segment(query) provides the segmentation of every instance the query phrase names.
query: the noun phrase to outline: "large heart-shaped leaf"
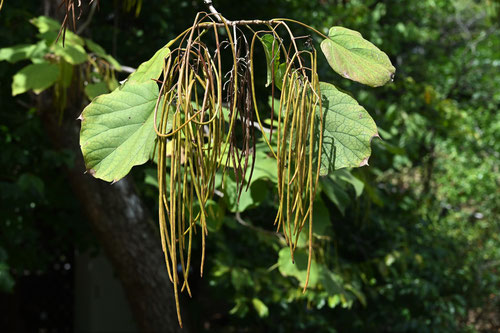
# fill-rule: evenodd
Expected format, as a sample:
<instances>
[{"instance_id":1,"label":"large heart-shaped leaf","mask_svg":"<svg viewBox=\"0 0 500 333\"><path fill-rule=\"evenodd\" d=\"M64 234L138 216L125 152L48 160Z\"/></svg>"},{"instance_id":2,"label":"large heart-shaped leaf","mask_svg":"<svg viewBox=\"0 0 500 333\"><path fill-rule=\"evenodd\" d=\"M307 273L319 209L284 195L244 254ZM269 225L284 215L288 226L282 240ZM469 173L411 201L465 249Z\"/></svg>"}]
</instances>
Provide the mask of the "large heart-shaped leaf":
<instances>
[{"instance_id":1,"label":"large heart-shaped leaf","mask_svg":"<svg viewBox=\"0 0 500 333\"><path fill-rule=\"evenodd\" d=\"M82 124L80 139L80 143L86 167L93 176L108 181L116 181L124 177L133 166L145 163L149 158L153 148L156 135L153 128L154 108L159 92L157 83L151 81L143 83L130 82L108 94L99 96L88 106L84 110L80 117Z\"/></svg>"},{"instance_id":2,"label":"large heart-shaped leaf","mask_svg":"<svg viewBox=\"0 0 500 333\"><path fill-rule=\"evenodd\" d=\"M323 40L321 44L321 48L331 67L338 73L344 77L373 87L382 86L394 77L395 69L387 55L370 42L364 39L360 33L356 31L341 27L332 27L329 31L328 39Z\"/></svg>"},{"instance_id":3,"label":"large heart-shaped leaf","mask_svg":"<svg viewBox=\"0 0 500 333\"><path fill-rule=\"evenodd\" d=\"M358 167L367 165L371 152L370 144L373 137L378 137L378 133L376 125L374 121L365 109L354 99L350 96L336 89L332 84L321 82L320 87L322 98L322 108L323 124L322 131L323 137L320 174L325 175L334 170L347 167Z\"/></svg>"}]
</instances>

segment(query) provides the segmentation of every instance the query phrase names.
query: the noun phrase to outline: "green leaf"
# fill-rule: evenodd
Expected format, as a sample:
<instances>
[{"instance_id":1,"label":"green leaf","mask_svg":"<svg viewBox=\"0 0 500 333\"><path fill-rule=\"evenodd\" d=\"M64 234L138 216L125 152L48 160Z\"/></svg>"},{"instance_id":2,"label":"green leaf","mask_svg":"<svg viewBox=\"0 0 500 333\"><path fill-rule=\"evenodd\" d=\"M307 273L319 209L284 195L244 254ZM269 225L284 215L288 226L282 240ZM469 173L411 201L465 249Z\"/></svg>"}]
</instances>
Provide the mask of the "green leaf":
<instances>
[{"instance_id":1,"label":"green leaf","mask_svg":"<svg viewBox=\"0 0 500 333\"><path fill-rule=\"evenodd\" d=\"M238 203L237 191L235 177L233 172L230 170L224 179L224 186L225 200L229 210L232 212L241 212L253 206L262 202L267 196L268 192L267 180L277 184L277 164L275 159L267 155L257 148L256 159L250 186L247 192L245 183ZM250 160L246 175L246 180L247 182L250 175L250 164L253 162Z\"/></svg>"},{"instance_id":2,"label":"green leaf","mask_svg":"<svg viewBox=\"0 0 500 333\"><path fill-rule=\"evenodd\" d=\"M45 58L46 54L50 52L49 47L46 41L42 40L35 44L35 48L31 54L30 55L30 60L34 63L43 63L48 61Z\"/></svg>"},{"instance_id":3,"label":"green leaf","mask_svg":"<svg viewBox=\"0 0 500 333\"><path fill-rule=\"evenodd\" d=\"M44 16L39 16L39 17L31 19L30 22L31 23L37 27L40 33L44 33L50 31L59 31L61 24L57 21L51 18Z\"/></svg>"},{"instance_id":4,"label":"green leaf","mask_svg":"<svg viewBox=\"0 0 500 333\"><path fill-rule=\"evenodd\" d=\"M103 47L93 41L89 39L84 39L86 45L89 50L97 55L97 56L102 57L106 56L107 54Z\"/></svg>"},{"instance_id":5,"label":"green leaf","mask_svg":"<svg viewBox=\"0 0 500 333\"><path fill-rule=\"evenodd\" d=\"M329 31L329 39L322 40L321 48L328 62L334 71L346 78L374 87L381 86L393 79L395 73L395 69L387 55L370 42L364 39L360 33L356 31L341 27L332 27Z\"/></svg>"},{"instance_id":6,"label":"green leaf","mask_svg":"<svg viewBox=\"0 0 500 333\"><path fill-rule=\"evenodd\" d=\"M77 45L83 47L85 43L83 39L71 31L67 30L64 39L64 45L63 42L63 35L60 36L56 44L56 40L58 35L58 31L48 31L37 35L38 38L45 41L48 45L64 47L68 45L72 45L76 46Z\"/></svg>"},{"instance_id":7,"label":"green leaf","mask_svg":"<svg viewBox=\"0 0 500 333\"><path fill-rule=\"evenodd\" d=\"M332 272L324 265L320 265L320 274L319 278L320 282L327 292L329 296L340 294L344 292L343 283L342 277Z\"/></svg>"},{"instance_id":8,"label":"green leaf","mask_svg":"<svg viewBox=\"0 0 500 333\"><path fill-rule=\"evenodd\" d=\"M294 255L295 263L293 263L291 257L290 248L287 247L280 249L278 262L279 268L280 273L285 276L292 276L298 279L302 287L304 286L307 277L307 273L308 255L306 251L302 249L295 249ZM317 284L318 280L318 266L314 260L311 264L310 278L308 286L313 287Z\"/></svg>"},{"instance_id":9,"label":"green leaf","mask_svg":"<svg viewBox=\"0 0 500 333\"><path fill-rule=\"evenodd\" d=\"M80 143L84 158L86 167L94 177L109 181L116 181L124 177L133 166L145 163L150 157L156 136L153 128L154 108L159 92L158 86L154 81L142 83L131 82L108 94L99 96L88 106L84 110L80 118L82 122L80 137Z\"/></svg>"},{"instance_id":10,"label":"green leaf","mask_svg":"<svg viewBox=\"0 0 500 333\"><path fill-rule=\"evenodd\" d=\"M224 211L221 206L216 202L212 200L208 200L205 208L208 213L207 219L206 220L207 228L209 232L214 232L218 230L222 227L224 220Z\"/></svg>"},{"instance_id":11,"label":"green leaf","mask_svg":"<svg viewBox=\"0 0 500 333\"><path fill-rule=\"evenodd\" d=\"M283 64L280 64L276 72L275 77L275 83L277 88L281 90L282 88L284 77L287 68L287 64L285 63L281 63Z\"/></svg>"},{"instance_id":12,"label":"green leaf","mask_svg":"<svg viewBox=\"0 0 500 333\"><path fill-rule=\"evenodd\" d=\"M350 203L350 199L348 194L342 186L328 177L321 177L320 180L321 186L328 199L332 201L337 207L343 216L345 215L345 211Z\"/></svg>"},{"instance_id":13,"label":"green leaf","mask_svg":"<svg viewBox=\"0 0 500 333\"><path fill-rule=\"evenodd\" d=\"M61 27L61 23L51 18L44 16L40 16L32 19L31 18L30 23L37 27L40 33L38 37L46 41L50 44L54 43L59 33ZM68 29L64 34L65 45L69 44L73 45L77 45L84 46L84 40L79 36ZM63 34L62 33L58 42L62 45Z\"/></svg>"},{"instance_id":14,"label":"green leaf","mask_svg":"<svg viewBox=\"0 0 500 333\"><path fill-rule=\"evenodd\" d=\"M370 144L373 137L378 137L376 124L366 110L361 106L350 96L337 90L333 85L327 83L321 82L320 86L322 98L322 104L323 126L322 130L323 136L320 175L325 175L334 170L347 167L359 167L367 165L371 152ZM320 130L318 125L315 130Z\"/></svg>"},{"instance_id":15,"label":"green leaf","mask_svg":"<svg viewBox=\"0 0 500 333\"><path fill-rule=\"evenodd\" d=\"M25 44L23 45L17 45L0 49L0 61L7 61L13 63L22 60L31 58L32 55L37 48L37 44Z\"/></svg>"},{"instance_id":16,"label":"green leaf","mask_svg":"<svg viewBox=\"0 0 500 333\"><path fill-rule=\"evenodd\" d=\"M153 57L139 66L136 71L129 76L127 82L145 82L150 81L153 79L158 79L163 70L165 56L166 57L170 52L169 48L165 46L157 51L153 56Z\"/></svg>"},{"instance_id":17,"label":"green leaf","mask_svg":"<svg viewBox=\"0 0 500 333\"><path fill-rule=\"evenodd\" d=\"M12 86L12 95L14 96L32 90L37 94L54 84L58 79L60 71L58 64L43 62L44 63L33 64L26 66L14 75Z\"/></svg>"},{"instance_id":18,"label":"green leaf","mask_svg":"<svg viewBox=\"0 0 500 333\"><path fill-rule=\"evenodd\" d=\"M277 175L277 163L275 159L266 155L266 154L261 151L257 150L256 155L256 159L253 172L251 181L252 183L260 179L267 179L273 182L273 183L277 183L278 180ZM250 168L249 168L246 175L246 179L248 179L250 175Z\"/></svg>"},{"instance_id":19,"label":"green leaf","mask_svg":"<svg viewBox=\"0 0 500 333\"><path fill-rule=\"evenodd\" d=\"M29 173L22 173L17 180L17 184L22 190L27 192L31 190L36 190L36 191L40 196L44 196L45 192L45 185L42 179L33 174Z\"/></svg>"},{"instance_id":20,"label":"green leaf","mask_svg":"<svg viewBox=\"0 0 500 333\"><path fill-rule=\"evenodd\" d=\"M89 99L92 100L97 97L104 94L109 93L109 90L107 85L106 82L99 82L95 83L91 83L86 86L84 90Z\"/></svg>"},{"instance_id":21,"label":"green leaf","mask_svg":"<svg viewBox=\"0 0 500 333\"><path fill-rule=\"evenodd\" d=\"M236 290L240 290L247 287L252 287L254 286L254 282L248 269L239 267L235 267L231 269L231 282L234 287Z\"/></svg>"},{"instance_id":22,"label":"green leaf","mask_svg":"<svg viewBox=\"0 0 500 333\"><path fill-rule=\"evenodd\" d=\"M348 183L352 185L355 191L356 197L360 197L362 193L364 188L364 183L360 180L352 175L347 169L342 169L334 172L335 173L330 174L330 176L333 180L338 179L339 179Z\"/></svg>"},{"instance_id":23,"label":"green leaf","mask_svg":"<svg viewBox=\"0 0 500 333\"><path fill-rule=\"evenodd\" d=\"M346 284L345 287L345 289L353 293L360 302L362 305L366 307L367 305L366 297L364 295L361 291L360 288L357 288L353 286L350 284Z\"/></svg>"},{"instance_id":24,"label":"green leaf","mask_svg":"<svg viewBox=\"0 0 500 333\"><path fill-rule=\"evenodd\" d=\"M323 200L318 195L314 202L313 211L313 231L314 235L319 236L326 236L330 234L331 226L330 214ZM300 235L305 234L304 232Z\"/></svg>"},{"instance_id":25,"label":"green leaf","mask_svg":"<svg viewBox=\"0 0 500 333\"><path fill-rule=\"evenodd\" d=\"M107 54L103 47L89 39L85 39L85 42L89 50L94 53L98 56L104 59L110 63L115 69L120 71L121 70L121 66L117 60L113 57L111 55Z\"/></svg>"},{"instance_id":26,"label":"green leaf","mask_svg":"<svg viewBox=\"0 0 500 333\"><path fill-rule=\"evenodd\" d=\"M274 38L274 35L270 34L266 34L259 38L263 45L266 58L267 66L267 75L266 88L272 83L273 73L274 71L275 79L278 72L278 69L280 65L279 61L280 59L279 41Z\"/></svg>"},{"instance_id":27,"label":"green leaf","mask_svg":"<svg viewBox=\"0 0 500 333\"><path fill-rule=\"evenodd\" d=\"M259 299L257 298L253 298L252 301L252 303L260 318L267 317L269 314L269 310L267 306Z\"/></svg>"},{"instance_id":28,"label":"green leaf","mask_svg":"<svg viewBox=\"0 0 500 333\"><path fill-rule=\"evenodd\" d=\"M264 181L252 181L252 183L248 190L246 190L246 186L245 184L238 202L237 184L234 178L234 175L231 171L230 174L224 177L224 197L229 211L233 212L242 212L249 208L258 204L262 202L266 197L268 193L268 189Z\"/></svg>"},{"instance_id":29,"label":"green leaf","mask_svg":"<svg viewBox=\"0 0 500 333\"><path fill-rule=\"evenodd\" d=\"M75 65L81 64L87 61L87 54L85 50L82 46L74 44L67 43L63 46L58 44L53 45L53 49L55 54L61 57L70 64Z\"/></svg>"}]
</instances>

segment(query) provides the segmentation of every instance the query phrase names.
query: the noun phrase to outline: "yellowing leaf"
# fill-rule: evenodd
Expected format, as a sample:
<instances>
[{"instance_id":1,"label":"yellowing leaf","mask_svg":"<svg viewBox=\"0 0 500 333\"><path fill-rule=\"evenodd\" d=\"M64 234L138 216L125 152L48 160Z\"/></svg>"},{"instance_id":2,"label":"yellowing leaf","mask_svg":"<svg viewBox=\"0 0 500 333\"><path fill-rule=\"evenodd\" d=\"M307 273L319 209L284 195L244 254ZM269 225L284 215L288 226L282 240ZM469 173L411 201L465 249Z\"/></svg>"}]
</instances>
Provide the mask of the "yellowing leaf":
<instances>
[{"instance_id":1,"label":"yellowing leaf","mask_svg":"<svg viewBox=\"0 0 500 333\"><path fill-rule=\"evenodd\" d=\"M395 69L387 55L370 42L364 39L360 33L343 27L332 27L329 31L328 39L323 40L321 44L321 48L328 62L334 71L346 78L355 81L374 87L382 86L394 77Z\"/></svg>"}]
</instances>

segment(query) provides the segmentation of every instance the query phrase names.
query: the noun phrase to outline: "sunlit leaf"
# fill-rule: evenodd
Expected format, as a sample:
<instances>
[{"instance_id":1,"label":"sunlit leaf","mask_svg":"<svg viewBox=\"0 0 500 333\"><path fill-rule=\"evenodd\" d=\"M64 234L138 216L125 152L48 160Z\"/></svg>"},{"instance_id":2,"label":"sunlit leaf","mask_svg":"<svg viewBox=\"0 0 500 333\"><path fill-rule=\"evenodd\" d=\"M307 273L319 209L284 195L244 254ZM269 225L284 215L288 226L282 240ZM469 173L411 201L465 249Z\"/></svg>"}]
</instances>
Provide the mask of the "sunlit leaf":
<instances>
[{"instance_id":1,"label":"sunlit leaf","mask_svg":"<svg viewBox=\"0 0 500 333\"><path fill-rule=\"evenodd\" d=\"M269 310L267 306L259 299L257 298L253 298L252 301L252 303L260 318L267 317L269 314Z\"/></svg>"},{"instance_id":2,"label":"sunlit leaf","mask_svg":"<svg viewBox=\"0 0 500 333\"><path fill-rule=\"evenodd\" d=\"M334 170L347 167L358 167L367 165L371 152L370 144L373 137L378 137L377 127L374 121L365 109L357 103L357 101L348 95L339 91L332 85L321 81L320 86L322 98L323 134L322 153L320 174L325 175Z\"/></svg>"},{"instance_id":3,"label":"sunlit leaf","mask_svg":"<svg viewBox=\"0 0 500 333\"><path fill-rule=\"evenodd\" d=\"M60 28L60 23L57 21L53 19L46 16L39 16L39 17L31 19L30 22L37 27L40 33L44 33L50 31L58 31Z\"/></svg>"},{"instance_id":4,"label":"sunlit leaf","mask_svg":"<svg viewBox=\"0 0 500 333\"><path fill-rule=\"evenodd\" d=\"M57 38L61 25L61 23L55 20L45 16L41 16L36 18L31 19L30 22L37 27L40 33L38 37L45 40L51 45ZM66 30L65 35L65 44L77 45L84 46L84 40L79 36L70 30ZM58 42L58 44L62 45L62 37Z\"/></svg>"},{"instance_id":5,"label":"sunlit leaf","mask_svg":"<svg viewBox=\"0 0 500 333\"><path fill-rule=\"evenodd\" d=\"M13 96L32 90L37 94L54 84L58 79L60 72L59 66L60 65L46 62L34 64L26 66L14 75L12 86L12 94Z\"/></svg>"},{"instance_id":6,"label":"sunlit leaf","mask_svg":"<svg viewBox=\"0 0 500 333\"><path fill-rule=\"evenodd\" d=\"M145 163L151 155L156 135L153 129L154 108L159 92L158 86L154 81L142 83L131 82L108 94L99 96L88 106L84 110L81 116L82 126L80 137L80 143L87 169L96 177L108 181L117 181L126 175L133 166Z\"/></svg>"},{"instance_id":7,"label":"sunlit leaf","mask_svg":"<svg viewBox=\"0 0 500 333\"><path fill-rule=\"evenodd\" d=\"M280 249L278 262L279 268L280 273L285 276L290 276L294 277L298 279L302 287L304 286L307 278L307 273L308 255L306 251L302 249L297 249L294 254L295 264L292 260L290 250L288 247ZM311 288L315 286L318 281L318 266L314 260L311 265L310 278L308 286Z\"/></svg>"},{"instance_id":8,"label":"sunlit leaf","mask_svg":"<svg viewBox=\"0 0 500 333\"><path fill-rule=\"evenodd\" d=\"M7 61L13 63L22 60L29 59L37 48L37 44L26 44L22 45L16 45L11 47L1 48L0 51L0 61Z\"/></svg>"},{"instance_id":9,"label":"sunlit leaf","mask_svg":"<svg viewBox=\"0 0 500 333\"><path fill-rule=\"evenodd\" d=\"M54 53L57 55L61 56L64 60L73 65L83 64L87 59L87 54L85 50L81 45L73 44L66 42L65 46L57 44L53 45Z\"/></svg>"},{"instance_id":10,"label":"sunlit leaf","mask_svg":"<svg viewBox=\"0 0 500 333\"><path fill-rule=\"evenodd\" d=\"M370 42L364 39L360 33L356 31L341 27L333 27L329 30L328 39L323 40L321 44L321 48L331 67L339 74L348 79L362 83L373 87L382 86L393 78L395 73L395 69L387 55Z\"/></svg>"},{"instance_id":11,"label":"sunlit leaf","mask_svg":"<svg viewBox=\"0 0 500 333\"><path fill-rule=\"evenodd\" d=\"M84 90L89 99L92 100L98 96L108 93L109 93L109 90L107 85L106 82L101 81L96 83L91 83L86 86Z\"/></svg>"}]
</instances>

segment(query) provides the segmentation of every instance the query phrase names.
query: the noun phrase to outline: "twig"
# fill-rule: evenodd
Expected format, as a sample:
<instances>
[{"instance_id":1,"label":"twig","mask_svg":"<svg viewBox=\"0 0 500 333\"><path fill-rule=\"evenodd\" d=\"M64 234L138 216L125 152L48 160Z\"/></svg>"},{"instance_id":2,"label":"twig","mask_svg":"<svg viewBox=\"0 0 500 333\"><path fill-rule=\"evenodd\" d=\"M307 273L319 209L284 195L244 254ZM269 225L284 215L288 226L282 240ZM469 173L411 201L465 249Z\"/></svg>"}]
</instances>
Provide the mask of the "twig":
<instances>
[{"instance_id":1,"label":"twig","mask_svg":"<svg viewBox=\"0 0 500 333\"><path fill-rule=\"evenodd\" d=\"M220 23L216 24L218 26L224 26L226 23L228 26L245 25L261 24L266 25L271 24L277 21L272 20L242 20L234 21L228 20L221 15L215 8L212 3L212 0L204 0L205 6L206 4L209 10L217 19ZM213 23L212 23L202 23L198 25L200 26L207 25L212 27Z\"/></svg>"},{"instance_id":2,"label":"twig","mask_svg":"<svg viewBox=\"0 0 500 333\"><path fill-rule=\"evenodd\" d=\"M219 22L224 22L225 20L218 12L214 7L211 0L204 0L205 6L206 4L208 8L211 13L215 15ZM228 23L229 25L229 22Z\"/></svg>"},{"instance_id":3,"label":"twig","mask_svg":"<svg viewBox=\"0 0 500 333\"><path fill-rule=\"evenodd\" d=\"M126 66L122 65L121 67L121 71L124 72L128 73L132 73L136 71L136 68L130 67L131 66Z\"/></svg>"}]
</instances>

